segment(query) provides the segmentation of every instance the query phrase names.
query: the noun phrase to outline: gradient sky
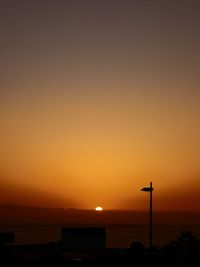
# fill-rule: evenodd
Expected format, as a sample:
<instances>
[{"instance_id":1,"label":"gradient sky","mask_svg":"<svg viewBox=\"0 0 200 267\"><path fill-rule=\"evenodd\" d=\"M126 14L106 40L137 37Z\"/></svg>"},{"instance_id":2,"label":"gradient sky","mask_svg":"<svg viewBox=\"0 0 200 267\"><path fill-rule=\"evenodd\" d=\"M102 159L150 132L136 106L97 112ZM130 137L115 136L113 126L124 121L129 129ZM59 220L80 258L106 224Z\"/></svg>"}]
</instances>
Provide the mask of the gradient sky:
<instances>
[{"instance_id":1,"label":"gradient sky","mask_svg":"<svg viewBox=\"0 0 200 267\"><path fill-rule=\"evenodd\" d=\"M0 0L0 7L0 123L1 127L0 136L0 202L52 207L94 208L99 205L107 209L146 209L148 204L148 194L140 193L140 188L148 184L151 178L156 189L154 195L154 207L158 210L185 210L200 211L200 117L200 1L188 0L120 0L89 0Z\"/></svg>"}]
</instances>

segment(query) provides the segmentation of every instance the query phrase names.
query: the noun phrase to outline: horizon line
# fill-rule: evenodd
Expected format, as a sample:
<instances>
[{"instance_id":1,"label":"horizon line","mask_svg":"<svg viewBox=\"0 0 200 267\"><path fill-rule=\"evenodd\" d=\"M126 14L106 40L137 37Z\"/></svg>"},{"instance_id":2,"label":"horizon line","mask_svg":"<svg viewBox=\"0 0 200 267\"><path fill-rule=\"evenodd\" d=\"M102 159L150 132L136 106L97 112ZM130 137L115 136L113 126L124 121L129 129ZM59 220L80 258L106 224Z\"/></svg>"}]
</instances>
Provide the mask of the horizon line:
<instances>
[{"instance_id":1,"label":"horizon line","mask_svg":"<svg viewBox=\"0 0 200 267\"><path fill-rule=\"evenodd\" d=\"M39 206L35 206L22 204L8 203L0 202L0 206L9 206L20 207L33 208L44 209L59 210L63 210L70 211L68 210L85 211L89 211L96 212L95 209L96 208L85 208L65 207L55 207ZM148 209L134 210L136 209L104 209L100 212L103 213L108 211L119 212L148 212ZM156 209L152 211L154 212L158 212L173 213L200 213L200 209L199 211L189 210L156 210Z\"/></svg>"}]
</instances>

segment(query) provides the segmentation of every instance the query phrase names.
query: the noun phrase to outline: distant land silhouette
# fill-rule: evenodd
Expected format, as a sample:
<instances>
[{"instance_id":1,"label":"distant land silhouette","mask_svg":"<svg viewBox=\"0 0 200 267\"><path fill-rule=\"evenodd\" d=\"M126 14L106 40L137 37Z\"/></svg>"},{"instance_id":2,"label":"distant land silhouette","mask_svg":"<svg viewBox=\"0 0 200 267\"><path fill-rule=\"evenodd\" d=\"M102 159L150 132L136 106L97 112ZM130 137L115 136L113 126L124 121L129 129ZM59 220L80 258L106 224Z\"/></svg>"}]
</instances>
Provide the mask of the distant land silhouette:
<instances>
[{"instance_id":1,"label":"distant land silhouette","mask_svg":"<svg viewBox=\"0 0 200 267\"><path fill-rule=\"evenodd\" d=\"M117 210L105 210L99 213L94 210L83 210L71 208L72 209L67 209L59 208L61 209L43 208L26 206L22 206L10 204L0 204L0 223L67 223L74 224L72 223L107 224L146 224L148 216L148 211L139 211ZM175 212L165 211L153 211L153 220L154 224L200 224L200 213L179 211Z\"/></svg>"}]
</instances>

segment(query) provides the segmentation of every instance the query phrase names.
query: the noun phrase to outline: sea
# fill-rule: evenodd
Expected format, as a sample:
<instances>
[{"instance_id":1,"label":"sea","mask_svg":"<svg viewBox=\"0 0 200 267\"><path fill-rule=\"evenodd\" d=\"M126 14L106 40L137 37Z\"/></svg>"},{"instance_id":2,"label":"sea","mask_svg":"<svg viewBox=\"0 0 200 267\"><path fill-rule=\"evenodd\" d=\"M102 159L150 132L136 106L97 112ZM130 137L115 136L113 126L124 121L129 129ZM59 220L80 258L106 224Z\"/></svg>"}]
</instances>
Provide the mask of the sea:
<instances>
[{"instance_id":1,"label":"sea","mask_svg":"<svg viewBox=\"0 0 200 267\"><path fill-rule=\"evenodd\" d=\"M73 225L63 224L61 225L55 224L0 224L0 232L15 232L15 244L45 244L51 242L56 242L62 239L61 234L61 228L66 227L102 227L102 226L106 228L106 248L128 248L133 241L141 241L146 247L148 244L148 225L129 225L131 224L123 225ZM200 225L153 225L153 243L158 246L162 246L169 243L171 241L175 241L182 231L188 231L198 238L200 238Z\"/></svg>"}]
</instances>

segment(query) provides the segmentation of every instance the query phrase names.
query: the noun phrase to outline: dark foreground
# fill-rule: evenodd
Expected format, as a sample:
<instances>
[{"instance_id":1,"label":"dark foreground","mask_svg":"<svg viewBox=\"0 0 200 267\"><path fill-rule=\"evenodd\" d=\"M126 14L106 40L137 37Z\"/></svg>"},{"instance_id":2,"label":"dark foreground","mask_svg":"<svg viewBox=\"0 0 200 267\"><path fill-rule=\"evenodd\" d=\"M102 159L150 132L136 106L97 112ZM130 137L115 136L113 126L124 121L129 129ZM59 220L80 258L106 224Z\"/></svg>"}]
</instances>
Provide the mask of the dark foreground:
<instances>
[{"instance_id":1,"label":"dark foreground","mask_svg":"<svg viewBox=\"0 0 200 267\"><path fill-rule=\"evenodd\" d=\"M155 247L150 251L139 242L134 241L128 249L78 249L69 249L63 241L54 242L43 245L12 245L0 244L0 266L35 266L39 265L48 266L73 266L94 265L102 266L108 264L124 266L172 266L200 266L200 241L190 233L184 232L176 240L161 248Z\"/></svg>"}]
</instances>

